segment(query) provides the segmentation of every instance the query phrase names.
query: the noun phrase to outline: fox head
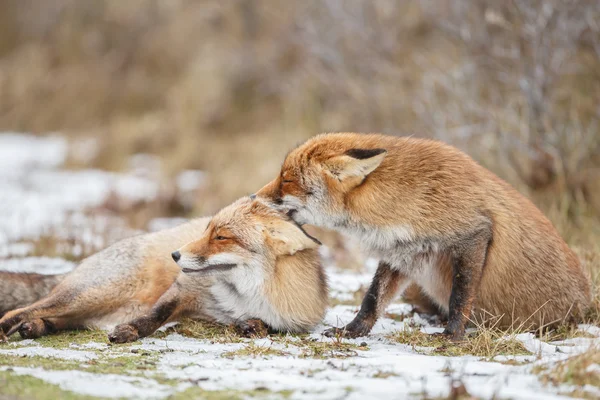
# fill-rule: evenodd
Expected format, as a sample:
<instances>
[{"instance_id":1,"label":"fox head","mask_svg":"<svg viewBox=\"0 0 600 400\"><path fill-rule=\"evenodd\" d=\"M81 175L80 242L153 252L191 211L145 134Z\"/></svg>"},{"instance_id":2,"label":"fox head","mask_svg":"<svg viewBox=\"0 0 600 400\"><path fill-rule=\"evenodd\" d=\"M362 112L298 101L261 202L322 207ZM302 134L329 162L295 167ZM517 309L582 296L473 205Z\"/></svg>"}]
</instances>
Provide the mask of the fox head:
<instances>
[{"instance_id":1,"label":"fox head","mask_svg":"<svg viewBox=\"0 0 600 400\"><path fill-rule=\"evenodd\" d=\"M173 257L185 273L223 273L242 269L246 271L253 268L263 269L275 265L275 261L278 257L290 256L307 249L316 249L320 244L318 240L310 236L290 218L265 204L257 199L243 198L218 212L210 221L203 235L198 240L190 242L173 253Z\"/></svg>"},{"instance_id":2,"label":"fox head","mask_svg":"<svg viewBox=\"0 0 600 400\"><path fill-rule=\"evenodd\" d=\"M311 139L289 153L282 166L279 176L258 191L255 196L263 199L292 218L299 224L310 224L332 228L344 223L347 218L347 199L349 194L363 184L370 174L378 168L386 156L387 150L375 146L375 141L369 135L347 134L324 134Z\"/></svg>"}]
</instances>

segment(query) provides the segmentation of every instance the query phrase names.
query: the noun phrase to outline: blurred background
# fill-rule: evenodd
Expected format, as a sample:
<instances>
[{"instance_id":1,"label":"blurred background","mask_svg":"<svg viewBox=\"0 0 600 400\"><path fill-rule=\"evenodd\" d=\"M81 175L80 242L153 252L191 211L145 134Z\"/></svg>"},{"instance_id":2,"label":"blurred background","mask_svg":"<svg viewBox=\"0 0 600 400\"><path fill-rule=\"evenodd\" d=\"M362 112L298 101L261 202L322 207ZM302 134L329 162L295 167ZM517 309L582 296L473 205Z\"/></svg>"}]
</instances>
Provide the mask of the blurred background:
<instances>
[{"instance_id":1,"label":"blurred background","mask_svg":"<svg viewBox=\"0 0 600 400\"><path fill-rule=\"evenodd\" d=\"M251 193L274 177L288 149L318 132L335 131L375 132L435 138L456 145L534 200L573 244L598 243L600 206L600 2L596 0L497 1L487 0L332 0L283 2L274 0L0 0L0 131L64 135L70 144L68 169L96 168L115 172L130 168L133 156L159 165L160 180L167 187L181 177L181 171L202 171L203 188L191 198L162 201L136 223L141 226L152 216L188 216L212 213L238 197Z\"/></svg>"}]
</instances>

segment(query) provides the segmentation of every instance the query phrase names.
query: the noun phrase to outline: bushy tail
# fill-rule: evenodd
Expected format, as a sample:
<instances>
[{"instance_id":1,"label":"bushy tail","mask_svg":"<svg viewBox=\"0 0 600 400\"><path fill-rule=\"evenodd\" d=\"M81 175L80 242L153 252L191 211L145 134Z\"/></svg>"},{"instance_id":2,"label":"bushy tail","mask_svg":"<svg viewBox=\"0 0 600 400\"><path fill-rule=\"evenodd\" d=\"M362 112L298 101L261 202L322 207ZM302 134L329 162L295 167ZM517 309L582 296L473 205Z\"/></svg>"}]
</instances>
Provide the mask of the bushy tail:
<instances>
[{"instance_id":1,"label":"bushy tail","mask_svg":"<svg viewBox=\"0 0 600 400\"><path fill-rule=\"evenodd\" d=\"M17 273L0 271L0 317L8 311L31 304L45 296L64 278L65 274L55 275L44 275L32 273Z\"/></svg>"}]
</instances>

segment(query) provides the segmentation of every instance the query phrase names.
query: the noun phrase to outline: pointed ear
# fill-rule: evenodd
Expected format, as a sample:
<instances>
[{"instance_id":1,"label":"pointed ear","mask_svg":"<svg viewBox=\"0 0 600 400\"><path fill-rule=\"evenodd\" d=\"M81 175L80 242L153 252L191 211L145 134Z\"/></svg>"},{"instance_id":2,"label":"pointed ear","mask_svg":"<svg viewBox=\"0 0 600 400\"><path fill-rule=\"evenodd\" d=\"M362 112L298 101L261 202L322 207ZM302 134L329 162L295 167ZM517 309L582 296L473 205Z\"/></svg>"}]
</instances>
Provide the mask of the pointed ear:
<instances>
[{"instance_id":1,"label":"pointed ear","mask_svg":"<svg viewBox=\"0 0 600 400\"><path fill-rule=\"evenodd\" d=\"M326 161L325 164L329 171L340 180L347 178L354 177L364 178L377 168L381 163L385 157L387 152L385 149L378 148L376 149L351 149L347 151L342 155L333 157Z\"/></svg>"},{"instance_id":2,"label":"pointed ear","mask_svg":"<svg viewBox=\"0 0 600 400\"><path fill-rule=\"evenodd\" d=\"M298 225L296 225L293 221L275 220L265 224L265 232L267 240L271 245L276 255L292 255L301 250L316 248L321 244L318 240L308 234Z\"/></svg>"}]
</instances>

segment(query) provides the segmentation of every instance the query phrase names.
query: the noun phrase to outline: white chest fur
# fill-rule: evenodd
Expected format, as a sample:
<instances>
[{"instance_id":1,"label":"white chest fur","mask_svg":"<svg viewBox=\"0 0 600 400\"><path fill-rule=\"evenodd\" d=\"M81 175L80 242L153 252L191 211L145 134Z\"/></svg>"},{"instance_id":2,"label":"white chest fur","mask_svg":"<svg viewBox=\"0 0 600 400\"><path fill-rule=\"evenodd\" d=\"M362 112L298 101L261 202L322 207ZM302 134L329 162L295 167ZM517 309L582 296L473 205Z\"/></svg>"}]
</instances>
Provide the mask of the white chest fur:
<instances>
[{"instance_id":1,"label":"white chest fur","mask_svg":"<svg viewBox=\"0 0 600 400\"><path fill-rule=\"evenodd\" d=\"M418 285L445 310L447 310L450 293L450 288L446 287L438 264L442 258L442 247L437 241L418 239L411 228L407 226L396 226L398 227L361 228L345 229L345 233L352 235L360 240L361 244L368 253L390 264L392 268L401 272L409 279Z\"/></svg>"},{"instance_id":2,"label":"white chest fur","mask_svg":"<svg viewBox=\"0 0 600 400\"><path fill-rule=\"evenodd\" d=\"M220 310L213 317L222 323L235 323L255 318L260 319L270 326L276 329L284 329L285 327L281 317L274 309L265 296L264 291L264 276L255 272L251 274L248 270L241 268L237 268L225 277L217 280L210 290L217 304L216 310Z\"/></svg>"}]
</instances>

